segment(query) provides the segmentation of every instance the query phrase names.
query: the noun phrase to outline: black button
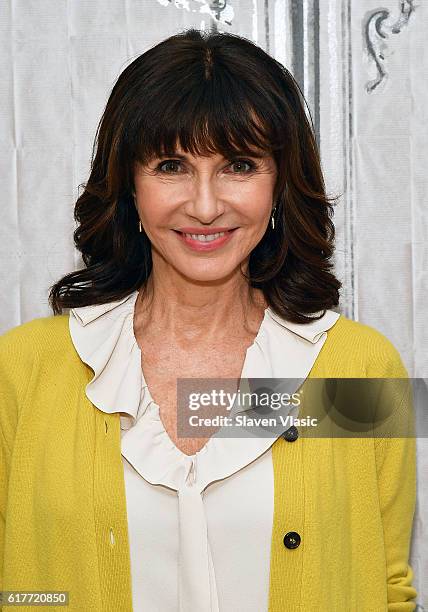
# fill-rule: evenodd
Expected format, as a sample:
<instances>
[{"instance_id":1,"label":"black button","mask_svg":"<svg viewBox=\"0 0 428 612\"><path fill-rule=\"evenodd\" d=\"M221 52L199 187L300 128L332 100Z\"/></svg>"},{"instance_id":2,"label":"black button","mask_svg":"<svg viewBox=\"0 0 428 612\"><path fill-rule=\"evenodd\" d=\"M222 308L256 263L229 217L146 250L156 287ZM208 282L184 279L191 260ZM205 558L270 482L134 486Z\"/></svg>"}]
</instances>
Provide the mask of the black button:
<instances>
[{"instance_id":1,"label":"black button","mask_svg":"<svg viewBox=\"0 0 428 612\"><path fill-rule=\"evenodd\" d=\"M291 532L286 533L283 539L283 542L286 547L290 549L294 549L296 548L300 545L301 539L299 533L291 531Z\"/></svg>"},{"instance_id":2,"label":"black button","mask_svg":"<svg viewBox=\"0 0 428 612\"><path fill-rule=\"evenodd\" d=\"M295 441L298 437L299 433L297 427L293 425L282 434L282 437L287 441L291 442Z\"/></svg>"}]
</instances>

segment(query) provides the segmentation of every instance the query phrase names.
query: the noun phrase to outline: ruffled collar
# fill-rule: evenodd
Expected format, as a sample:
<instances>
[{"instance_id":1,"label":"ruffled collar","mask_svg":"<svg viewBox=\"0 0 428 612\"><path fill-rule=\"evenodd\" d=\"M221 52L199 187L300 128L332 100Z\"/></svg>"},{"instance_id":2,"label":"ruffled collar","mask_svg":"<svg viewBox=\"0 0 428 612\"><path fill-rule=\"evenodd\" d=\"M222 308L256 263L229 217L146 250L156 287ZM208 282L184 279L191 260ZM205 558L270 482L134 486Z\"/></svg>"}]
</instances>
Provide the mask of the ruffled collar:
<instances>
[{"instance_id":1,"label":"ruffled collar","mask_svg":"<svg viewBox=\"0 0 428 612\"><path fill-rule=\"evenodd\" d=\"M136 290L123 299L99 305L92 305L69 309L69 328L72 341L80 357L94 372L94 376L86 387L86 396L97 408L108 413L121 412L121 429L130 429L153 400L141 369L141 352L135 337L133 325L135 305L139 292ZM274 378L306 378L321 347L328 331L336 322L341 315L328 309L322 318L307 324L292 323L279 316L268 307L253 344L248 348L241 377Z\"/></svg>"}]
</instances>

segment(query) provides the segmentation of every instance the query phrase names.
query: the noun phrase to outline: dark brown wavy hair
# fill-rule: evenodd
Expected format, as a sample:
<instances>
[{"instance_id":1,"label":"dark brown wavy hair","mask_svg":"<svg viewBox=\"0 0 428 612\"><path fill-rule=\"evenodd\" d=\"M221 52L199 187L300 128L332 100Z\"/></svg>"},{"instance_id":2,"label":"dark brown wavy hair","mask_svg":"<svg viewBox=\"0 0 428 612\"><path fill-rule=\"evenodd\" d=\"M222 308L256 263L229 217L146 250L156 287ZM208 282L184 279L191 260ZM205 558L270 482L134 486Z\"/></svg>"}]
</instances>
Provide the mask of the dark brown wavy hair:
<instances>
[{"instance_id":1,"label":"dark brown wavy hair","mask_svg":"<svg viewBox=\"0 0 428 612\"><path fill-rule=\"evenodd\" d=\"M201 31L191 28L164 40L138 57L123 70L113 87L97 129L92 155L90 176L75 205L74 217L78 224L74 234L75 244L86 267L66 275L50 287L49 302L54 314L61 314L63 308L99 304L122 299L143 286L152 271L151 244L146 234L138 229L139 218L132 195L135 162L143 163L174 149L177 141L183 150L194 155L221 154L228 159L262 148L274 156L278 171L274 190L275 230L269 224L264 236L250 254L247 280L252 287L261 289L269 306L281 316L292 322L306 323L320 317L309 316L338 305L341 283L331 271L334 247L333 202L338 198L327 197L310 112L306 116L304 95L288 70L251 41L234 34Z\"/></svg>"}]
</instances>

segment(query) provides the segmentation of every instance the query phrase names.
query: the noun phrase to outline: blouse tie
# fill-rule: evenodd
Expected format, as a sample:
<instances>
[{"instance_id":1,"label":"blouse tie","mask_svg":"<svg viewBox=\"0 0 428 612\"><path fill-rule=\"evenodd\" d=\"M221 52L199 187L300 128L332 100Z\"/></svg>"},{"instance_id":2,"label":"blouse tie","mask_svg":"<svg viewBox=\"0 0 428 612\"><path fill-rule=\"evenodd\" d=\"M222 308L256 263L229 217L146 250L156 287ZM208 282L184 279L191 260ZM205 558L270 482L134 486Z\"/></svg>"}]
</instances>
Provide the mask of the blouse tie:
<instances>
[{"instance_id":1,"label":"blouse tie","mask_svg":"<svg viewBox=\"0 0 428 612\"><path fill-rule=\"evenodd\" d=\"M207 533L207 527L201 491L196 479L197 455L190 457L186 467L186 473L183 484L178 488L179 514L179 540L180 544L179 557L179 594L180 612L191 612L195 610L199 612L219 612L219 608L213 561Z\"/></svg>"}]
</instances>

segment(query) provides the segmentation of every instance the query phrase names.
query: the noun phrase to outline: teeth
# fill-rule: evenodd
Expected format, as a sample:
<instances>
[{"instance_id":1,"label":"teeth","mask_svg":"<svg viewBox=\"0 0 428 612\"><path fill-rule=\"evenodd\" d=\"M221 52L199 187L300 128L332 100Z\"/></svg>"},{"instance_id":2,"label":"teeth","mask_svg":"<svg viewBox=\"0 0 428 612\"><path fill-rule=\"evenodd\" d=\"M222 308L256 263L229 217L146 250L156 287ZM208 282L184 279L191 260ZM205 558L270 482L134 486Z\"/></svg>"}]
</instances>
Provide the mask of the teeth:
<instances>
[{"instance_id":1,"label":"teeth","mask_svg":"<svg viewBox=\"0 0 428 612\"><path fill-rule=\"evenodd\" d=\"M197 234L183 234L188 238L192 238L193 240L197 240L203 242L207 242L215 240L220 237L225 235L226 232L220 232L222 233L217 233L209 235Z\"/></svg>"}]
</instances>

